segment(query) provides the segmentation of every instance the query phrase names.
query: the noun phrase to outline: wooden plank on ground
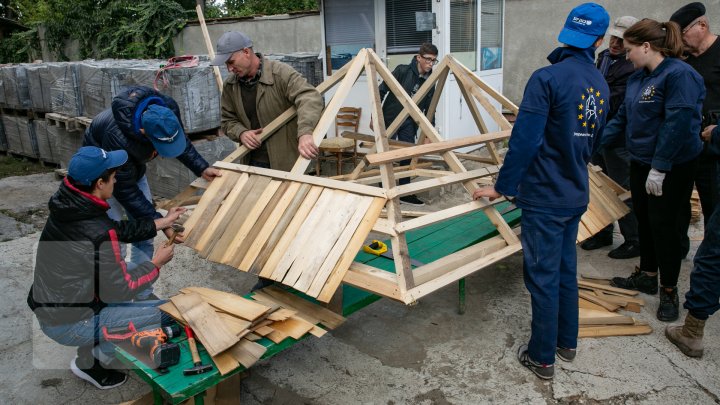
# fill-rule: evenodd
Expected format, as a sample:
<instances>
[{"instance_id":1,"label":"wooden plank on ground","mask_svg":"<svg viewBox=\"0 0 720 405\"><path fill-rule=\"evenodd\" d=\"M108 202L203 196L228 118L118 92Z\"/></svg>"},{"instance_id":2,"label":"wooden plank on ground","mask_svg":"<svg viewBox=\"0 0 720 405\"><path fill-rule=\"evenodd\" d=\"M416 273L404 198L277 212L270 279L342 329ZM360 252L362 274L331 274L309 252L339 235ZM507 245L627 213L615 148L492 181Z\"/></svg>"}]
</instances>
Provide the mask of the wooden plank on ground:
<instances>
[{"instance_id":1,"label":"wooden plank on ground","mask_svg":"<svg viewBox=\"0 0 720 405\"><path fill-rule=\"evenodd\" d=\"M171 300L191 327L207 351L211 356L215 356L234 345L238 340L237 336L230 331L210 305L202 300L201 296L197 294L192 293L190 294L183 294L171 297Z\"/></svg>"},{"instance_id":2,"label":"wooden plank on ground","mask_svg":"<svg viewBox=\"0 0 720 405\"><path fill-rule=\"evenodd\" d=\"M603 326L583 327L579 328L578 337L583 338L588 337L624 336L635 335L643 335L652 333L652 328L648 325L615 325L613 326Z\"/></svg>"},{"instance_id":3,"label":"wooden plank on ground","mask_svg":"<svg viewBox=\"0 0 720 405\"><path fill-rule=\"evenodd\" d=\"M640 293L637 291L619 288L601 284L596 283L584 280L578 280L578 287L586 287L591 289L595 289L619 294L631 296L635 296Z\"/></svg>"},{"instance_id":4,"label":"wooden plank on ground","mask_svg":"<svg viewBox=\"0 0 720 405\"><path fill-rule=\"evenodd\" d=\"M610 311L616 311L621 307L618 305L610 303L591 293L586 291L581 290L577 293L579 297L598 305L599 305L606 309Z\"/></svg>"}]
</instances>

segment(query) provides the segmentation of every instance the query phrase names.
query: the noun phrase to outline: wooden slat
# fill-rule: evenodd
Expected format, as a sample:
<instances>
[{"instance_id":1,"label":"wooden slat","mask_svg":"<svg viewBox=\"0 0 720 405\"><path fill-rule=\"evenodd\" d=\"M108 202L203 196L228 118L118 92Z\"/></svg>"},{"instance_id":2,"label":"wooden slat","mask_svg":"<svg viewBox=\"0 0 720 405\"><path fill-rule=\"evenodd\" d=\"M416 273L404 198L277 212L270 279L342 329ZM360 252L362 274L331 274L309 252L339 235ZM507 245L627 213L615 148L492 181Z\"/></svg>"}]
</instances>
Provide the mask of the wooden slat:
<instances>
[{"instance_id":1,"label":"wooden slat","mask_svg":"<svg viewBox=\"0 0 720 405\"><path fill-rule=\"evenodd\" d=\"M248 270L239 267L247 252L251 245L259 242L255 239L275 207L289 186L290 182L271 181L265 189L263 193L250 210L241 212L247 212L247 217L240 228L237 231L234 239L227 248L226 254L222 259L227 263L244 271Z\"/></svg>"},{"instance_id":2,"label":"wooden slat","mask_svg":"<svg viewBox=\"0 0 720 405\"><path fill-rule=\"evenodd\" d=\"M218 230L213 237L213 243L209 243L200 253L201 256L206 257L212 261L227 264L229 259L227 255L231 255L235 252L231 248L232 243L234 242L241 228L245 225L249 218L249 213L261 197L265 196L266 190L271 187L275 187L279 186L279 182L274 182L268 178L260 176L250 176L247 184L243 190L244 196L233 204L231 208L232 214L222 227L222 231Z\"/></svg>"},{"instance_id":3,"label":"wooden slat","mask_svg":"<svg viewBox=\"0 0 720 405\"><path fill-rule=\"evenodd\" d=\"M171 297L171 300L191 327L198 338L211 356L215 356L237 343L238 339L225 325L220 318L208 303L204 302L198 294L182 294L177 296Z\"/></svg>"},{"instance_id":4,"label":"wooden slat","mask_svg":"<svg viewBox=\"0 0 720 405\"><path fill-rule=\"evenodd\" d=\"M246 368L249 368L257 362L267 350L266 347L257 343L249 341L246 339L241 339L238 343L231 347L228 351L231 356Z\"/></svg>"},{"instance_id":5,"label":"wooden slat","mask_svg":"<svg viewBox=\"0 0 720 405\"><path fill-rule=\"evenodd\" d=\"M359 194L380 197L385 197L384 191L380 188L335 180L327 178L306 175L263 168L249 166L224 162L217 162L212 166L226 170L259 175L279 180L295 181L334 189L347 191Z\"/></svg>"},{"instance_id":6,"label":"wooden slat","mask_svg":"<svg viewBox=\"0 0 720 405\"><path fill-rule=\"evenodd\" d=\"M240 178L240 174L223 170L222 176L213 180L192 215L184 224L186 237L185 245L193 248L200 238L211 221L207 218L212 218L218 210L220 204L232 189L236 181Z\"/></svg>"},{"instance_id":7,"label":"wooden slat","mask_svg":"<svg viewBox=\"0 0 720 405\"><path fill-rule=\"evenodd\" d=\"M365 216L373 201L371 198L364 198L355 206L355 210L351 214L345 224L339 227L340 232L327 254L321 257L322 261L318 265L319 269L306 289L300 291L304 291L311 296L317 296L322 290L326 283L328 278L342 256L361 222Z\"/></svg>"},{"instance_id":8,"label":"wooden slat","mask_svg":"<svg viewBox=\"0 0 720 405\"><path fill-rule=\"evenodd\" d=\"M310 302L298 296L283 290L275 286L270 286L261 290L287 307L297 310L299 314L307 314L319 320L324 325L330 329L335 329L345 321L344 317L318 305Z\"/></svg>"},{"instance_id":9,"label":"wooden slat","mask_svg":"<svg viewBox=\"0 0 720 405\"><path fill-rule=\"evenodd\" d=\"M439 211L432 212L417 218L404 221L395 225L396 232L407 232L411 230L418 229L432 224L463 215L479 210L483 209L489 205L500 203L506 201L503 199L497 199L491 202L479 201L481 200L474 201Z\"/></svg>"},{"instance_id":10,"label":"wooden slat","mask_svg":"<svg viewBox=\"0 0 720 405\"><path fill-rule=\"evenodd\" d=\"M353 262L345 275L343 279L343 283L380 295L397 300L402 300L398 287L396 274L357 262Z\"/></svg>"},{"instance_id":11,"label":"wooden slat","mask_svg":"<svg viewBox=\"0 0 720 405\"><path fill-rule=\"evenodd\" d=\"M308 239L311 238L316 225L329 216L335 207L331 205L335 191L331 189L324 189L317 201L300 226L296 234L291 235L292 240L285 246L280 246L276 247L276 251L280 251L282 255L275 269L271 278L275 280L291 286L293 285L301 273L302 269L297 269L293 272L289 272L292 264L300 253Z\"/></svg>"},{"instance_id":12,"label":"wooden slat","mask_svg":"<svg viewBox=\"0 0 720 405\"><path fill-rule=\"evenodd\" d=\"M301 318L297 317L291 317L283 321L273 323L270 327L276 331L286 334L294 339L300 339L304 335L310 331L314 326L313 324Z\"/></svg>"},{"instance_id":13,"label":"wooden slat","mask_svg":"<svg viewBox=\"0 0 720 405\"><path fill-rule=\"evenodd\" d=\"M617 311L620 307L619 305L613 304L606 301L597 296L586 291L581 291L577 292L579 297L598 305L599 305L606 309L610 311Z\"/></svg>"},{"instance_id":14,"label":"wooden slat","mask_svg":"<svg viewBox=\"0 0 720 405\"><path fill-rule=\"evenodd\" d=\"M240 255L244 253L241 247L251 235L253 228L258 221L267 219L262 214L269 202L271 202L283 184L283 182L275 180L271 180L267 177L262 180L270 180L260 191L259 196L251 195L246 198L244 203L236 213L236 217L243 217L244 220L235 222L241 224L233 228L228 228L228 230L217 245L217 249L213 253L213 257L220 257L222 262L236 267L236 261L242 260ZM279 194L277 199L280 199Z\"/></svg>"},{"instance_id":15,"label":"wooden slat","mask_svg":"<svg viewBox=\"0 0 720 405\"><path fill-rule=\"evenodd\" d=\"M295 217L308 194L311 189L310 184L301 184L299 189L281 216L264 245L262 245L262 249L255 260L249 272L266 278L270 276L274 269L266 268L265 265L268 259L273 252L278 242L285 232L291 222ZM319 196L321 188L317 186L316 191L316 197Z\"/></svg>"},{"instance_id":16,"label":"wooden slat","mask_svg":"<svg viewBox=\"0 0 720 405\"><path fill-rule=\"evenodd\" d=\"M379 198L375 198L371 204L361 222L336 265L317 298L321 302L329 302L335 292L340 285L347 270L354 259L357 253L361 248L373 224L378 217L385 203L385 199Z\"/></svg>"},{"instance_id":17,"label":"wooden slat","mask_svg":"<svg viewBox=\"0 0 720 405\"><path fill-rule=\"evenodd\" d=\"M578 286L605 291L623 295L634 296L638 295L640 293L637 291L619 288L592 282L584 280L578 280Z\"/></svg>"},{"instance_id":18,"label":"wooden slat","mask_svg":"<svg viewBox=\"0 0 720 405\"><path fill-rule=\"evenodd\" d=\"M578 302L579 308L591 309L596 310L603 311L607 311L605 308L599 305L590 302L582 298L579 298Z\"/></svg>"},{"instance_id":19,"label":"wooden slat","mask_svg":"<svg viewBox=\"0 0 720 405\"><path fill-rule=\"evenodd\" d=\"M297 309L290 306L286 303L281 302L273 297L262 291L256 291L252 298L266 305L279 305L287 309L298 311L294 316L299 317L315 325L313 329L309 330L311 334L317 337L321 337L328 331L316 325L322 322L318 319L306 313L300 312Z\"/></svg>"},{"instance_id":20,"label":"wooden slat","mask_svg":"<svg viewBox=\"0 0 720 405\"><path fill-rule=\"evenodd\" d=\"M242 261L237 267L244 271L253 272L253 264L281 219L285 211L293 200L301 186L301 183L293 182L288 185L286 191L280 195L279 201L275 204L269 203L268 207L271 212L261 228L255 237L249 240L251 241ZM309 190L309 185L306 185L306 189ZM259 271L259 267L257 269L256 275Z\"/></svg>"},{"instance_id":21,"label":"wooden slat","mask_svg":"<svg viewBox=\"0 0 720 405\"><path fill-rule=\"evenodd\" d=\"M180 290L182 292L188 294L196 294L211 305L219 309L236 316L252 322L259 318L271 309L266 306L253 301L234 294L202 287L187 287Z\"/></svg>"},{"instance_id":22,"label":"wooden slat","mask_svg":"<svg viewBox=\"0 0 720 405\"><path fill-rule=\"evenodd\" d=\"M323 187L311 187L304 199L291 218L289 223L277 241L272 248L268 248L263 254L269 254L268 258L262 265L259 277L272 278L275 271L288 248L308 215L315 205L323 190Z\"/></svg>"},{"instance_id":23,"label":"wooden slat","mask_svg":"<svg viewBox=\"0 0 720 405\"><path fill-rule=\"evenodd\" d=\"M473 82L486 92L493 98L506 108L511 111L514 115L518 115L519 110L518 106L513 103L510 100L487 83L468 68L460 63L456 64L463 69L468 75ZM452 55L447 55L446 58L449 57L456 61Z\"/></svg>"},{"instance_id":24,"label":"wooden slat","mask_svg":"<svg viewBox=\"0 0 720 405\"><path fill-rule=\"evenodd\" d=\"M492 175L498 172L498 166L491 166L470 171L452 174L447 176L420 181L396 187L387 191L387 196L389 199L401 196L409 195L436 188L443 185L447 185L470 181L478 178Z\"/></svg>"},{"instance_id":25,"label":"wooden slat","mask_svg":"<svg viewBox=\"0 0 720 405\"><path fill-rule=\"evenodd\" d=\"M579 338L590 337L625 336L634 335L643 335L652 333L652 328L648 325L624 325L622 326L606 326L584 327L579 328L578 335Z\"/></svg>"},{"instance_id":26,"label":"wooden slat","mask_svg":"<svg viewBox=\"0 0 720 405\"><path fill-rule=\"evenodd\" d=\"M303 272L293 287L299 291L307 292L312 284L317 280L324 285L329 271L325 275L321 273L322 266L333 250L344 251L349 238L345 240L338 240L357 211L364 213L370 205L372 198L349 193L340 203L329 218L321 223L322 229L318 229L305 248L293 264L301 268ZM309 250L314 246L314 250Z\"/></svg>"},{"instance_id":27,"label":"wooden slat","mask_svg":"<svg viewBox=\"0 0 720 405\"><path fill-rule=\"evenodd\" d=\"M419 145L380 153L368 154L365 157L369 164L377 165L399 161L415 157L431 154L435 154L473 145L495 141L509 138L510 134L509 129L504 131L489 133L445 141Z\"/></svg>"},{"instance_id":28,"label":"wooden slat","mask_svg":"<svg viewBox=\"0 0 720 405\"><path fill-rule=\"evenodd\" d=\"M203 234L198 240L195 247L200 253L201 257L207 257L210 249L217 241L221 236L231 219L236 213L237 209L242 203L247 194L247 190L252 188L258 177L254 175L251 180L247 174L242 174L236 182L234 187L223 201L216 214L212 217ZM208 251L204 251L207 247Z\"/></svg>"}]
</instances>

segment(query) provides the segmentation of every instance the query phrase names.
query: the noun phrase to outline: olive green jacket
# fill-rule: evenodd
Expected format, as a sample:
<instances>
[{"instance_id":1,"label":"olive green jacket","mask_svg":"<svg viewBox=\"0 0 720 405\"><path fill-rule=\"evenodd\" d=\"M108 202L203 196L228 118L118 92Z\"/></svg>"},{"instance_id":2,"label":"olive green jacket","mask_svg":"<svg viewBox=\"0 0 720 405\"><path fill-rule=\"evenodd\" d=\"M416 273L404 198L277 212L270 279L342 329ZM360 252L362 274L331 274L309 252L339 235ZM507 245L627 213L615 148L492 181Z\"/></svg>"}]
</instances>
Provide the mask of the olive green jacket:
<instances>
[{"instance_id":1,"label":"olive green jacket","mask_svg":"<svg viewBox=\"0 0 720 405\"><path fill-rule=\"evenodd\" d=\"M265 141L272 169L290 171L299 155L298 146L298 137L305 134L312 134L322 112L323 106L321 95L303 76L290 66L281 62L263 58L262 74L257 85L256 106L257 114L261 127L266 127L270 122L292 106L297 107L297 116L279 129ZM230 139L240 142L240 133L250 129L250 121L245 112L241 95L240 83L235 75L231 75L224 83L221 104L221 128ZM248 156L243 157L243 163L248 164Z\"/></svg>"}]
</instances>

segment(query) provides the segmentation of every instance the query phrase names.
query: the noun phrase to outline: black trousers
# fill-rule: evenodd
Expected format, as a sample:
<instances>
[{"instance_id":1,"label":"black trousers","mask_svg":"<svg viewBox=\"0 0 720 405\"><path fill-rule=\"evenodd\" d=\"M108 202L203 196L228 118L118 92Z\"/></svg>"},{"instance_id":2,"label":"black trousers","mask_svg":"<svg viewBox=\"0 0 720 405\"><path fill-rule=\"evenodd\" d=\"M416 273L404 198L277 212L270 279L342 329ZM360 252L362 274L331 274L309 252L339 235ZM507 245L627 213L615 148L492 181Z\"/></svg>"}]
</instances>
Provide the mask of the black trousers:
<instances>
[{"instance_id":1,"label":"black trousers","mask_svg":"<svg viewBox=\"0 0 720 405\"><path fill-rule=\"evenodd\" d=\"M634 212L637 217L641 255L640 264L640 270L647 272L660 272L660 286L669 287L675 287L677 283L683 253L682 244L683 235L686 235L689 219L685 213L692 192L693 182L697 165L697 158L687 163L673 165L672 170L666 174L662 188L663 192L662 196L648 195L645 189L645 185L651 166L634 160L631 164L630 175L630 184L632 195Z\"/></svg>"}]
</instances>

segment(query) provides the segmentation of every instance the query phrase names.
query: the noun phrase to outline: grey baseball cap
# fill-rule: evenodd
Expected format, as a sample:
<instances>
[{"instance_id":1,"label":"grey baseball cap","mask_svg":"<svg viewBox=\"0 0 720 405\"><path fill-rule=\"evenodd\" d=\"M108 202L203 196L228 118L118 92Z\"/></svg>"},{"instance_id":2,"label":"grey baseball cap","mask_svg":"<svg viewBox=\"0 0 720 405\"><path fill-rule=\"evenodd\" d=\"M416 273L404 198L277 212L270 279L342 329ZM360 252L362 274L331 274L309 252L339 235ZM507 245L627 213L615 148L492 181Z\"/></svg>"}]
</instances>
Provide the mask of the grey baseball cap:
<instances>
[{"instance_id":1,"label":"grey baseball cap","mask_svg":"<svg viewBox=\"0 0 720 405\"><path fill-rule=\"evenodd\" d=\"M238 31L231 31L223 34L218 40L216 46L216 55L211 64L214 66L223 66L233 53L246 48L252 48L253 44L251 39L243 33Z\"/></svg>"},{"instance_id":2,"label":"grey baseball cap","mask_svg":"<svg viewBox=\"0 0 720 405\"><path fill-rule=\"evenodd\" d=\"M624 33L629 27L640 21L636 18L631 16L623 16L616 19L610 26L607 31L607 34L615 37L622 38Z\"/></svg>"}]
</instances>

